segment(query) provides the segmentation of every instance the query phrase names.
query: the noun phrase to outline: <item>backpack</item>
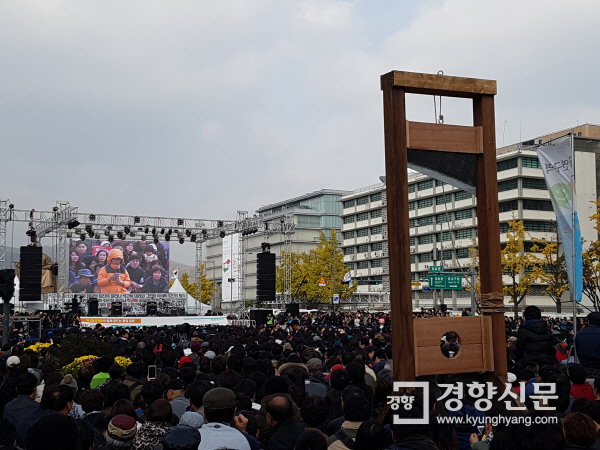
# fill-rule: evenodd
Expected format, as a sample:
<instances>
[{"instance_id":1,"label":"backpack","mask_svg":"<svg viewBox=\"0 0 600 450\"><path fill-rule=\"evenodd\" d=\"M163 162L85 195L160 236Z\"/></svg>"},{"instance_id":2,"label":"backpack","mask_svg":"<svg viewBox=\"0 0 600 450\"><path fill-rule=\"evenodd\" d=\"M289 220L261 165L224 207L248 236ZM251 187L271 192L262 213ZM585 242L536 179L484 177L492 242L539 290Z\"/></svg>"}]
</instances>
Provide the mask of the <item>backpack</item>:
<instances>
[{"instance_id":1,"label":"backpack","mask_svg":"<svg viewBox=\"0 0 600 450\"><path fill-rule=\"evenodd\" d=\"M355 447L355 441L342 430L341 430L334 434L348 449L354 449Z\"/></svg>"}]
</instances>

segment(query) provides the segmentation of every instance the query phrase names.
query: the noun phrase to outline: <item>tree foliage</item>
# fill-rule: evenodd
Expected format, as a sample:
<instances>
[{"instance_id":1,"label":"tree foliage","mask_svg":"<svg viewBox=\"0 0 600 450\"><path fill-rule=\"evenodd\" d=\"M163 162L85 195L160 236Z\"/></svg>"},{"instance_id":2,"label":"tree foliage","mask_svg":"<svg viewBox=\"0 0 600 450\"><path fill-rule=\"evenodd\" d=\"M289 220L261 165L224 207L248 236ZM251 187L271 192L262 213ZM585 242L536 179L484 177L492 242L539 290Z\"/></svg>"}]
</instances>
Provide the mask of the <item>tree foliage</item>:
<instances>
[{"instance_id":1,"label":"tree foliage","mask_svg":"<svg viewBox=\"0 0 600 450\"><path fill-rule=\"evenodd\" d=\"M548 242L544 240L534 240L541 249L543 264L543 271L540 277L540 281L548 285L545 290L545 294L552 298L557 308L557 313L561 313L561 297L569 288L568 280L565 261L564 254L558 255L558 249L559 245L558 241L559 237L557 232L557 242Z\"/></svg>"},{"instance_id":2,"label":"tree foliage","mask_svg":"<svg viewBox=\"0 0 600 450\"><path fill-rule=\"evenodd\" d=\"M335 288L335 293L340 295L340 299L346 299L357 290L356 284L351 288L346 284L342 284L343 277L349 270L343 260L343 253L337 241L336 232L332 230L330 239L321 231L319 242L316 248L309 251L299 253L295 252L291 253L292 278L291 283L291 294L295 301L306 301L309 307L313 307L320 303L331 304ZM278 292L284 292L284 269L281 263L277 266L276 279L276 288ZM318 285L322 275L328 284L323 287ZM334 257L335 259L335 274L334 271Z\"/></svg>"},{"instance_id":3,"label":"tree foliage","mask_svg":"<svg viewBox=\"0 0 600 450\"><path fill-rule=\"evenodd\" d=\"M600 311L600 240L595 240L590 243L589 248L583 252L583 292L591 301L595 311ZM594 223L595 230L600 236L600 199L593 202L596 206L596 213L589 217Z\"/></svg>"},{"instance_id":4,"label":"tree foliage","mask_svg":"<svg viewBox=\"0 0 600 450\"><path fill-rule=\"evenodd\" d=\"M530 293L533 283L537 280L543 278L544 274L543 269L544 261L534 254L540 251L540 247L535 242L531 249L531 253L525 251L524 243L526 235L524 227L523 220L517 221L513 218L509 223L509 229L506 235L508 239L506 246L501 253L501 260L503 268L503 273L509 277L510 283L504 285L504 294L511 298L510 302L514 304L514 310L515 318L518 318L518 306L526 296Z\"/></svg>"},{"instance_id":5,"label":"tree foliage","mask_svg":"<svg viewBox=\"0 0 600 450\"><path fill-rule=\"evenodd\" d=\"M469 283L470 284L466 286L465 290L470 292L473 288L475 292L475 301L477 312L481 314L481 296L480 298L481 290L480 276L479 265L479 253L477 244L476 239L472 239L469 249L470 266L471 270L475 272L474 280L474 286L471 286L471 277L468 277Z\"/></svg>"}]
</instances>

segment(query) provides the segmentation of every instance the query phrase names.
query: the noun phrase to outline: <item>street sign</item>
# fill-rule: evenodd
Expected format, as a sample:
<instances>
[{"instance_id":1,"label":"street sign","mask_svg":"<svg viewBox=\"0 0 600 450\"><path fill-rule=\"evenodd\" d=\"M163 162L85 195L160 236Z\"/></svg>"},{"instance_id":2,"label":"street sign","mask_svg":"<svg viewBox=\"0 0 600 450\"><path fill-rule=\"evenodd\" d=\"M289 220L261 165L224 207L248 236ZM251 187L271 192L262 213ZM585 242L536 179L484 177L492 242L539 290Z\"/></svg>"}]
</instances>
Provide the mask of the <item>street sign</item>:
<instances>
[{"instance_id":1,"label":"street sign","mask_svg":"<svg viewBox=\"0 0 600 450\"><path fill-rule=\"evenodd\" d=\"M325 276L321 276L319 280L319 286L323 287L327 285L327 283L324 277Z\"/></svg>"},{"instance_id":2,"label":"street sign","mask_svg":"<svg viewBox=\"0 0 600 450\"><path fill-rule=\"evenodd\" d=\"M333 303L335 304L339 304L339 294L334 294L333 297Z\"/></svg>"},{"instance_id":3,"label":"street sign","mask_svg":"<svg viewBox=\"0 0 600 450\"><path fill-rule=\"evenodd\" d=\"M443 270L443 266L430 266L429 269L430 272L442 272Z\"/></svg>"},{"instance_id":4,"label":"street sign","mask_svg":"<svg viewBox=\"0 0 600 450\"><path fill-rule=\"evenodd\" d=\"M462 290L462 275L455 275L441 274L439 275L429 275L429 287L432 289Z\"/></svg>"}]
</instances>

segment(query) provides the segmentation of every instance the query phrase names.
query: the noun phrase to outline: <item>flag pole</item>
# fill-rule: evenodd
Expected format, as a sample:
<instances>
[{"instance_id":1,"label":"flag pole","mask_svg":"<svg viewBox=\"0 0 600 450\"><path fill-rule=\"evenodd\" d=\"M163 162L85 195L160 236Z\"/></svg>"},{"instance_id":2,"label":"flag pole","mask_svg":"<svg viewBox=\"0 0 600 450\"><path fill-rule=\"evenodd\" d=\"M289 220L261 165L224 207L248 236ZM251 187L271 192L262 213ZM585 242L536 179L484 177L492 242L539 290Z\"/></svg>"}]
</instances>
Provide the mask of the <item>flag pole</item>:
<instances>
[{"instance_id":1,"label":"flag pole","mask_svg":"<svg viewBox=\"0 0 600 450\"><path fill-rule=\"evenodd\" d=\"M570 294L573 305L573 339L575 339L577 332L577 313L576 290L577 282L576 278L577 274L576 267L576 245L575 241L576 237L575 222L575 204L574 206L576 195L575 159L574 140L574 134L570 133L571 154L572 160L572 175L571 173L573 188L572 199L571 203L572 209L571 218L572 224L572 260L571 267L574 286L570 286ZM573 340L573 345L575 360L577 360L577 354L574 341Z\"/></svg>"}]
</instances>

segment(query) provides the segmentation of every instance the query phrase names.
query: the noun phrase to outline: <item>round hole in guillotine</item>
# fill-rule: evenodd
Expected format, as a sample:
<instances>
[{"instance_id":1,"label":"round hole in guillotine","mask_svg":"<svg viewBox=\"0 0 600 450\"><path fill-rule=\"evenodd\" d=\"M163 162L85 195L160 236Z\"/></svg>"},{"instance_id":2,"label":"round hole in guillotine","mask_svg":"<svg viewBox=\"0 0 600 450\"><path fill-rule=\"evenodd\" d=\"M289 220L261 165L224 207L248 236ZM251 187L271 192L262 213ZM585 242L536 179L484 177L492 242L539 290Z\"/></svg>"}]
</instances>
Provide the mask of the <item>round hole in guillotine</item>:
<instances>
[{"instance_id":1,"label":"round hole in guillotine","mask_svg":"<svg viewBox=\"0 0 600 450\"><path fill-rule=\"evenodd\" d=\"M455 358L458 354L460 350L460 337L456 332L452 331L448 331L441 337L440 344L440 348L442 353L445 357L450 359Z\"/></svg>"}]
</instances>

